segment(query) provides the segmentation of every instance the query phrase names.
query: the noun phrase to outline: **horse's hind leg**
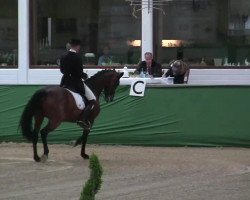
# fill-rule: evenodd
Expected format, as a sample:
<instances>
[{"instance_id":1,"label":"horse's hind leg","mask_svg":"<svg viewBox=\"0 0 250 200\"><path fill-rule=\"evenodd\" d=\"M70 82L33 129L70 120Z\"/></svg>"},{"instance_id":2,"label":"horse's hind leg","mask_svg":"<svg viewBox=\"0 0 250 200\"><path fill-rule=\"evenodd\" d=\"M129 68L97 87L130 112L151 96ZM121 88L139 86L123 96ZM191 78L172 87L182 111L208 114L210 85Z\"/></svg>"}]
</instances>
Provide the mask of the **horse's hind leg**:
<instances>
[{"instance_id":1,"label":"horse's hind leg","mask_svg":"<svg viewBox=\"0 0 250 200\"><path fill-rule=\"evenodd\" d=\"M34 159L36 162L40 162L40 158L37 153L37 148L38 136L38 132L34 131L33 145L33 149Z\"/></svg>"},{"instance_id":2,"label":"horse's hind leg","mask_svg":"<svg viewBox=\"0 0 250 200\"><path fill-rule=\"evenodd\" d=\"M54 121L50 120L46 126L42 129L40 133L41 133L42 143L43 141L44 155L42 156L42 160L45 161L48 157L49 151L48 147L47 140L48 133L52 131L57 128L60 124L62 122L57 121Z\"/></svg>"},{"instance_id":3,"label":"horse's hind leg","mask_svg":"<svg viewBox=\"0 0 250 200\"><path fill-rule=\"evenodd\" d=\"M90 134L90 129L84 129L83 131L82 140L81 155L84 159L89 159L89 157L85 152L86 144L88 136L89 132Z\"/></svg>"},{"instance_id":4,"label":"horse's hind leg","mask_svg":"<svg viewBox=\"0 0 250 200\"><path fill-rule=\"evenodd\" d=\"M44 118L42 115L37 115L36 114L35 119L34 134L33 132L34 136L33 141L33 147L34 159L36 162L40 162L40 158L37 153L37 149L38 135L40 128Z\"/></svg>"}]
</instances>

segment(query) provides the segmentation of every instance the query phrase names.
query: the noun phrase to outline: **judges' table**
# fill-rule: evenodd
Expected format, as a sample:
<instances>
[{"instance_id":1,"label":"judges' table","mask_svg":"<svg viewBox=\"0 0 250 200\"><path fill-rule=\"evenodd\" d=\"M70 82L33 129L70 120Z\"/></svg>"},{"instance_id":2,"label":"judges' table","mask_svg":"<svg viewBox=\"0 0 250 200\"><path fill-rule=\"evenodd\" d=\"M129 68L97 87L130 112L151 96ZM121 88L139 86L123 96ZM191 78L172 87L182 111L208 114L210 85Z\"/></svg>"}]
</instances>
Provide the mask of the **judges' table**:
<instances>
[{"instance_id":1,"label":"judges' table","mask_svg":"<svg viewBox=\"0 0 250 200\"><path fill-rule=\"evenodd\" d=\"M239 146L250 147L250 139L249 128L250 120L249 116L250 110L250 86L190 86L162 85L146 88L145 97L135 97L129 96L129 86L122 86L118 87L115 98L115 101L108 104L101 100L101 112L96 121L88 140L89 143L102 144L150 145L163 146ZM21 135L17 130L20 117L24 107L33 93L42 86L0 86L0 142L7 141L19 142L24 140ZM68 143L74 140L81 135L81 129L75 124L66 123L61 125L58 129L49 135L48 139L50 143Z\"/></svg>"},{"instance_id":2,"label":"judges' table","mask_svg":"<svg viewBox=\"0 0 250 200\"><path fill-rule=\"evenodd\" d=\"M120 85L131 85L131 83L135 80L144 80L147 84L148 85L169 85L173 84L173 78L146 78L135 77L131 78L121 78L120 81Z\"/></svg>"}]
</instances>

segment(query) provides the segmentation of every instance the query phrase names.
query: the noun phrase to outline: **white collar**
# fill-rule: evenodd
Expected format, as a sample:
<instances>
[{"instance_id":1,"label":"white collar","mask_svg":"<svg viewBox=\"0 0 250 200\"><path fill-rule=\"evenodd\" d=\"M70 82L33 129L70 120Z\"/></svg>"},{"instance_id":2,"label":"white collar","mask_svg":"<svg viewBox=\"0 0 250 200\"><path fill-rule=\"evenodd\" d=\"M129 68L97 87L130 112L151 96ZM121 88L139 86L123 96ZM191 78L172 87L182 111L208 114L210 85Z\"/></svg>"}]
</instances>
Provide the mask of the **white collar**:
<instances>
[{"instance_id":1,"label":"white collar","mask_svg":"<svg viewBox=\"0 0 250 200\"><path fill-rule=\"evenodd\" d=\"M74 49L71 49L68 51L72 52L77 53Z\"/></svg>"}]
</instances>

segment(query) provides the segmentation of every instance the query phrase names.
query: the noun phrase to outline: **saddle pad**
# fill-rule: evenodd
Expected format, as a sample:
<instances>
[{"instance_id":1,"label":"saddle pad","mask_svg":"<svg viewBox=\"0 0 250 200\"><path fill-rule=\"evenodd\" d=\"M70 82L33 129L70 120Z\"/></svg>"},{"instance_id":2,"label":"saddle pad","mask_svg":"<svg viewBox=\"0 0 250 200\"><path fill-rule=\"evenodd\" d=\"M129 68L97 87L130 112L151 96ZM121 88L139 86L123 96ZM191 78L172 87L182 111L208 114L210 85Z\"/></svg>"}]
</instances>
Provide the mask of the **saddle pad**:
<instances>
[{"instance_id":1,"label":"saddle pad","mask_svg":"<svg viewBox=\"0 0 250 200\"><path fill-rule=\"evenodd\" d=\"M65 89L67 90L71 93L75 100L77 108L81 110L83 110L85 107L85 103L82 98L80 94L73 92L70 90L66 88Z\"/></svg>"}]
</instances>

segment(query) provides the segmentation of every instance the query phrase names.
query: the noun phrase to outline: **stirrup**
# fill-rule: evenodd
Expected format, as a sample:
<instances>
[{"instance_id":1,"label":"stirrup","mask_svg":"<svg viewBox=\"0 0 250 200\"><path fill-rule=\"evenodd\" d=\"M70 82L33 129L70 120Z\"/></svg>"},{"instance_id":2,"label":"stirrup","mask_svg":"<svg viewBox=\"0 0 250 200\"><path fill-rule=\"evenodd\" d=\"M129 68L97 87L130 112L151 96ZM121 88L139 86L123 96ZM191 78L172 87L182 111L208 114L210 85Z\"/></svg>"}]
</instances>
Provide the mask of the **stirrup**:
<instances>
[{"instance_id":1,"label":"stirrup","mask_svg":"<svg viewBox=\"0 0 250 200\"><path fill-rule=\"evenodd\" d=\"M78 124L81 128L88 129L90 130L91 126L91 124L88 120L86 121L79 121L81 120L77 121L77 126Z\"/></svg>"}]
</instances>

